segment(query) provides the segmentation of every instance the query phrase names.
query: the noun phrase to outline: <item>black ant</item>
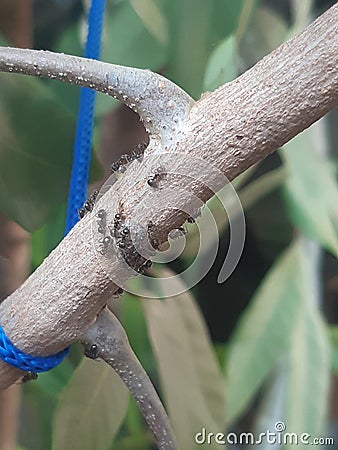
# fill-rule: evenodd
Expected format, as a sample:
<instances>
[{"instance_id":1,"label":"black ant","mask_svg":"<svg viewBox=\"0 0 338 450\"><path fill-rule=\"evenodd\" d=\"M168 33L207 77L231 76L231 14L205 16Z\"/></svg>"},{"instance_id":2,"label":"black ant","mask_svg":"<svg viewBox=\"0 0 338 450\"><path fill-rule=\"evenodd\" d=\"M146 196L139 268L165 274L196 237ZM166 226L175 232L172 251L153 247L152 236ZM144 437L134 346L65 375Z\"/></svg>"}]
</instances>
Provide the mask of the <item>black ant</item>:
<instances>
[{"instance_id":1,"label":"black ant","mask_svg":"<svg viewBox=\"0 0 338 450\"><path fill-rule=\"evenodd\" d=\"M85 215L86 213L86 211L84 207L81 207L78 211L78 215L81 220Z\"/></svg>"},{"instance_id":2,"label":"black ant","mask_svg":"<svg viewBox=\"0 0 338 450\"><path fill-rule=\"evenodd\" d=\"M148 185L152 187L158 187L158 184L161 179L166 175L166 170L164 167L160 167L154 170L154 174L147 180Z\"/></svg>"},{"instance_id":3,"label":"black ant","mask_svg":"<svg viewBox=\"0 0 338 450\"><path fill-rule=\"evenodd\" d=\"M96 215L98 218L98 222L97 220L98 226L98 232L103 234L104 233L104 229L106 224L106 212L104 209L100 209Z\"/></svg>"},{"instance_id":4,"label":"black ant","mask_svg":"<svg viewBox=\"0 0 338 450\"><path fill-rule=\"evenodd\" d=\"M143 157L144 151L147 146L148 145L144 143L140 143L132 150L131 154L125 154L121 155L119 159L116 162L112 164L111 169L112 173L117 172L124 173L126 169L126 165L131 162L137 159L139 159L139 160Z\"/></svg>"},{"instance_id":5,"label":"black ant","mask_svg":"<svg viewBox=\"0 0 338 450\"><path fill-rule=\"evenodd\" d=\"M123 288L119 287L116 292L111 296L114 298L119 298L124 292Z\"/></svg>"},{"instance_id":6,"label":"black ant","mask_svg":"<svg viewBox=\"0 0 338 450\"><path fill-rule=\"evenodd\" d=\"M102 255L106 254L107 250L108 250L108 246L111 241L111 238L108 236L104 236L100 241L100 246L99 251Z\"/></svg>"},{"instance_id":7,"label":"black ant","mask_svg":"<svg viewBox=\"0 0 338 450\"><path fill-rule=\"evenodd\" d=\"M130 158L128 154L124 154L120 156L119 161L120 165L124 165L123 166L129 163L130 159L128 158Z\"/></svg>"},{"instance_id":8,"label":"black ant","mask_svg":"<svg viewBox=\"0 0 338 450\"><path fill-rule=\"evenodd\" d=\"M34 372L30 371L29 370L21 379L22 383L25 383L29 381L36 380L38 378L38 374Z\"/></svg>"},{"instance_id":9,"label":"black ant","mask_svg":"<svg viewBox=\"0 0 338 450\"><path fill-rule=\"evenodd\" d=\"M140 143L133 149L129 158L129 162L130 162L136 159L142 159L144 152L147 146L147 144L145 143Z\"/></svg>"},{"instance_id":10,"label":"black ant","mask_svg":"<svg viewBox=\"0 0 338 450\"><path fill-rule=\"evenodd\" d=\"M84 355L89 358L94 360L98 358L99 354L99 348L97 344L93 344L89 346L86 346L84 350Z\"/></svg>"},{"instance_id":11,"label":"black ant","mask_svg":"<svg viewBox=\"0 0 338 450\"><path fill-rule=\"evenodd\" d=\"M111 169L112 172L117 172L120 166L118 162L116 162L112 164Z\"/></svg>"},{"instance_id":12,"label":"black ant","mask_svg":"<svg viewBox=\"0 0 338 450\"><path fill-rule=\"evenodd\" d=\"M127 226L122 229L122 233L124 236L128 236L130 233L130 231L128 227Z\"/></svg>"},{"instance_id":13,"label":"black ant","mask_svg":"<svg viewBox=\"0 0 338 450\"><path fill-rule=\"evenodd\" d=\"M139 272L139 273L143 274L144 272L152 266L152 261L150 260L148 260L140 267Z\"/></svg>"},{"instance_id":14,"label":"black ant","mask_svg":"<svg viewBox=\"0 0 338 450\"><path fill-rule=\"evenodd\" d=\"M115 240L117 246L120 254L129 266L136 271L139 271L140 268L144 263L145 258L139 253L134 244L132 238L132 231L126 223L126 218L124 214L117 212L114 217L113 226L110 226L109 229L111 237Z\"/></svg>"},{"instance_id":15,"label":"black ant","mask_svg":"<svg viewBox=\"0 0 338 450\"><path fill-rule=\"evenodd\" d=\"M98 190L94 190L94 191L85 202L83 206L78 210L78 215L81 220L84 216L85 216L87 212L91 212L92 211L97 197L99 192Z\"/></svg>"}]
</instances>

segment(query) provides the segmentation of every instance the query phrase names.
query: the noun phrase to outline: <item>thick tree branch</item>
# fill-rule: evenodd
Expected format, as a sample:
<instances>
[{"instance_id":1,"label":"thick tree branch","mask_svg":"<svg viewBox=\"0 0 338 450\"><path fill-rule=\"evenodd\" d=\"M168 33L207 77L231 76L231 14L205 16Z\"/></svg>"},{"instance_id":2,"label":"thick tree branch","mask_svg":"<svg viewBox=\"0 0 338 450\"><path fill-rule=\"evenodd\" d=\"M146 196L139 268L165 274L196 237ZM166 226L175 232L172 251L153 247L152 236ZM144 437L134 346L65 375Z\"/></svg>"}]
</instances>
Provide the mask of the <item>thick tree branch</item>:
<instances>
[{"instance_id":1,"label":"thick tree branch","mask_svg":"<svg viewBox=\"0 0 338 450\"><path fill-rule=\"evenodd\" d=\"M135 103L137 92L141 92L142 101L137 112L151 120L146 125L152 135L143 162L133 162L124 176L99 200L97 208L105 208L109 222L122 207L127 220L146 229L150 219L156 226L151 236L160 242L167 239L168 232L182 223L187 216L176 211L192 201L191 195L195 194L204 201L213 194L199 182L211 177L214 172L200 175L199 180L173 176L163 180L163 189L151 189L147 183L154 167L162 166L164 148L176 156L170 160L170 171L174 173L196 173L196 158L213 163L231 180L251 165L268 155L335 107L338 103L337 40L338 7L336 4L302 33L281 46L236 80L223 86L213 93L207 93L195 104L185 95L164 79L149 72L140 72L135 69L125 69L125 82L113 75L116 67L69 56L8 49L0 49L0 70L21 72L35 75L43 70L40 65L42 58L49 69L47 76L90 86L104 92L110 92L109 86L118 91L116 95L131 106ZM97 220L93 213L87 215L60 244L24 284L0 305L0 320L7 334L20 349L38 355L44 355L56 352L80 337L116 289L116 285L130 277L130 272L116 248L109 257L110 277L104 269L104 262L95 249L95 233L91 232ZM0 362L0 390L9 385L20 375L19 371ZM215 188L220 186L215 174ZM132 102L123 95L134 97Z\"/></svg>"}]
</instances>

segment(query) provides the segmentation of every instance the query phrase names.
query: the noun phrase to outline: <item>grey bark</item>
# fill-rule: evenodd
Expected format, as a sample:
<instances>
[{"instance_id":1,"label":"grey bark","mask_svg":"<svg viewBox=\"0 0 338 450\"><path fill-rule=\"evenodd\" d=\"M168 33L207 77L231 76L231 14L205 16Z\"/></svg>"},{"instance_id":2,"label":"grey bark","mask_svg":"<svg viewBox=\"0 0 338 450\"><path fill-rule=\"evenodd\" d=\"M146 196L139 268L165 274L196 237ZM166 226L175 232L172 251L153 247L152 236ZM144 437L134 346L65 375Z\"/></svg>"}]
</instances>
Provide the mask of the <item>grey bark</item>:
<instances>
[{"instance_id":1,"label":"grey bark","mask_svg":"<svg viewBox=\"0 0 338 450\"><path fill-rule=\"evenodd\" d=\"M80 339L87 349L90 349L93 344L97 347L97 357L101 358L115 370L124 382L135 399L150 429L154 434L159 450L175 450L177 449L169 422L165 411L154 387L152 383L130 346L125 330L117 319L108 309L104 309L99 315L95 323Z\"/></svg>"},{"instance_id":2,"label":"grey bark","mask_svg":"<svg viewBox=\"0 0 338 450\"><path fill-rule=\"evenodd\" d=\"M265 157L338 105L337 42L338 5L335 5L312 24L302 33L279 47L243 75L212 93L206 93L195 103L163 78L147 72L141 72L131 69L123 85L113 66L73 57L24 50L0 49L0 70L45 76L92 87L103 92L111 92L110 85L118 97L138 110L151 134L150 145L146 152L143 163L134 162L120 181L99 200L98 207L105 208L111 219L120 208L137 223L145 227L149 220L158 225L153 236L161 242L165 241L169 231L181 225L186 216L158 205L176 204L178 209L190 199L182 194L173 195L180 188L205 200L213 194L200 183L183 177L172 181L173 191L151 190L147 184L152 169L146 162L152 159L154 167L164 149L181 157L172 160L173 172L179 172L183 161L188 171L194 169L189 156L213 163L231 180L255 163ZM88 215L76 225L69 234L25 283L0 305L0 321L10 339L22 350L38 355L45 355L55 353L81 336L116 289L116 285L102 268L102 264L93 247L92 225L95 219L93 215ZM0 361L0 390L10 385L20 376L20 372ZM122 281L130 277L130 273L117 254L113 253L109 262L113 273ZM138 107L134 104L139 90L143 99Z\"/></svg>"}]
</instances>

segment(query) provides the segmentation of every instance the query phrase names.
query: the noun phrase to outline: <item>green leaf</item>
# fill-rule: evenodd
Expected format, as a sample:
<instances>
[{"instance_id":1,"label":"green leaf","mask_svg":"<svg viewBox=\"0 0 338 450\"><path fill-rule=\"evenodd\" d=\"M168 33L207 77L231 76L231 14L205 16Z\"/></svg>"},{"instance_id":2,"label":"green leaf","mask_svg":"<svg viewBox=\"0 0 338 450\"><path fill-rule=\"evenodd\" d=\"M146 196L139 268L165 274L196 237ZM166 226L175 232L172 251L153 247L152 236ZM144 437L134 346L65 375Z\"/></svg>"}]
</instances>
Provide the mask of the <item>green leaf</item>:
<instances>
[{"instance_id":1,"label":"green leaf","mask_svg":"<svg viewBox=\"0 0 338 450\"><path fill-rule=\"evenodd\" d=\"M224 209L224 205L227 205L232 208L232 213L235 214L233 206L235 204L241 205L239 202L234 203L235 201L233 190L229 189L229 185L226 185L213 197L207 202L207 208L211 213L215 221L218 230L218 234L214 235L210 232L210 228L207 222L208 221L198 220L198 227L194 224L186 224L185 226L188 231L186 238L186 244L181 255L183 259L195 258L198 251L201 257L206 254L215 245L215 240L219 240L218 236L225 230L229 223L228 216ZM257 164L248 169L231 182L231 184L235 190L239 189L257 169ZM202 249L200 245L200 235L203 235L204 243ZM247 204L251 205L250 200L254 200L253 196L248 199L248 202L246 197ZM201 212L202 216L207 213L204 207ZM258 189L253 190L258 193L255 198L259 198ZM270 182L273 189L273 181ZM261 188L259 192L263 195ZM221 198L224 204L220 201Z\"/></svg>"},{"instance_id":2,"label":"green leaf","mask_svg":"<svg viewBox=\"0 0 338 450\"><path fill-rule=\"evenodd\" d=\"M98 449L103 450L109 448L125 416L128 405L128 391L119 377L109 366L102 362L93 361L85 358L75 371L71 380L61 395L54 422L53 450L89 450Z\"/></svg>"},{"instance_id":3,"label":"green leaf","mask_svg":"<svg viewBox=\"0 0 338 450\"><path fill-rule=\"evenodd\" d=\"M198 98L203 90L203 79L207 63L210 53L212 47L213 17L214 0L207 1L203 0L175 0L171 2L167 2L167 11L170 29L170 58L166 75L173 80L193 97Z\"/></svg>"},{"instance_id":4,"label":"green leaf","mask_svg":"<svg viewBox=\"0 0 338 450\"><path fill-rule=\"evenodd\" d=\"M166 21L160 9L155 0L130 0L131 4L135 11L142 21L148 30L163 46L167 45L168 41L168 31Z\"/></svg>"},{"instance_id":5,"label":"green leaf","mask_svg":"<svg viewBox=\"0 0 338 450\"><path fill-rule=\"evenodd\" d=\"M148 336L147 329L141 303L138 298L132 296L125 292L119 304L120 312L120 318L123 325L126 330L130 344L147 373L153 372L155 368L155 362ZM129 281L130 285L135 286L136 279Z\"/></svg>"},{"instance_id":6,"label":"green leaf","mask_svg":"<svg viewBox=\"0 0 338 450\"><path fill-rule=\"evenodd\" d=\"M292 245L274 265L265 277L247 309L244 313L236 330L229 348L226 367L227 379L227 416L228 422L232 422L243 412L279 359L289 346L291 333L295 326L297 317L302 304L302 281L298 275L299 265L299 251L297 246Z\"/></svg>"},{"instance_id":7,"label":"green leaf","mask_svg":"<svg viewBox=\"0 0 338 450\"><path fill-rule=\"evenodd\" d=\"M101 59L107 62L129 66L152 69L156 69L165 63L166 55L164 48L149 32L128 1L121 4L118 8L108 12L106 19L105 35Z\"/></svg>"},{"instance_id":8,"label":"green leaf","mask_svg":"<svg viewBox=\"0 0 338 450\"><path fill-rule=\"evenodd\" d=\"M52 399L57 400L59 395L71 378L74 371L74 366L67 357L63 362L52 370L44 373L39 374L38 378L33 385L35 389L46 395L49 399L54 398Z\"/></svg>"},{"instance_id":9,"label":"green leaf","mask_svg":"<svg viewBox=\"0 0 338 450\"><path fill-rule=\"evenodd\" d=\"M64 236L65 221L66 215L65 205L61 205L53 216L40 228L31 234L31 262L34 269L38 267L46 257L58 244Z\"/></svg>"},{"instance_id":10,"label":"green leaf","mask_svg":"<svg viewBox=\"0 0 338 450\"><path fill-rule=\"evenodd\" d=\"M330 326L328 332L329 330L329 336L331 344L331 362L332 368L335 374L338 375L338 326L336 325L334 326Z\"/></svg>"},{"instance_id":11,"label":"green leaf","mask_svg":"<svg viewBox=\"0 0 338 450\"><path fill-rule=\"evenodd\" d=\"M179 296L159 300L145 299L143 305L151 341L155 354L158 366L161 384L164 391L167 407L180 448L184 449L193 448L194 436L204 428L212 432L218 432L224 428L224 381L202 316L193 298L188 291ZM161 276L172 276L172 272L166 271L161 272ZM166 287L160 284L164 293ZM207 448L219 448L208 445Z\"/></svg>"},{"instance_id":12,"label":"green leaf","mask_svg":"<svg viewBox=\"0 0 338 450\"><path fill-rule=\"evenodd\" d=\"M2 74L0 84L0 209L10 218L26 229L31 231L42 225L55 209L55 205L64 202L67 197L75 122L73 116L55 100L48 89L40 80L11 74Z\"/></svg>"},{"instance_id":13,"label":"green leaf","mask_svg":"<svg viewBox=\"0 0 338 450\"><path fill-rule=\"evenodd\" d=\"M101 60L115 64L134 67L156 70L165 65L167 61L167 50L149 31L131 5L129 1L126 1L113 8L107 8L105 20L105 30L103 40L102 53ZM119 103L109 96L101 94L97 96L95 117L100 117L115 107ZM147 18L148 23L150 18Z\"/></svg>"},{"instance_id":14,"label":"green leaf","mask_svg":"<svg viewBox=\"0 0 338 450\"><path fill-rule=\"evenodd\" d=\"M250 22L250 20L258 2L257 0L245 0L242 7L240 15L238 18L238 23L236 31L236 39L239 43L243 35L246 31Z\"/></svg>"},{"instance_id":15,"label":"green leaf","mask_svg":"<svg viewBox=\"0 0 338 450\"><path fill-rule=\"evenodd\" d=\"M285 162L288 173L286 184L286 197L288 209L293 222L305 235L318 242L329 251L337 256L338 252L338 191L334 173L326 157L318 153L315 146L314 129L310 129L300 134L286 145L279 153Z\"/></svg>"},{"instance_id":16,"label":"green leaf","mask_svg":"<svg viewBox=\"0 0 338 450\"><path fill-rule=\"evenodd\" d=\"M290 349L286 363L286 377L284 413L284 420L287 431L299 434L306 432L314 436L320 436L325 430L325 419L327 414L330 379L330 354L327 334L318 310L309 303L310 294L305 299L307 288L312 284L308 276L302 280L304 284L304 306L297 319L291 338ZM293 446L287 446L286 449L293 449Z\"/></svg>"},{"instance_id":17,"label":"green leaf","mask_svg":"<svg viewBox=\"0 0 338 450\"><path fill-rule=\"evenodd\" d=\"M253 1L255 2L258 0L214 0L214 11L212 21L214 27L217 34L217 39L223 39L228 36L235 33L240 26L241 19L242 15L249 9L250 11L252 7L251 5Z\"/></svg>"},{"instance_id":18,"label":"green leaf","mask_svg":"<svg viewBox=\"0 0 338 450\"><path fill-rule=\"evenodd\" d=\"M243 208L246 211L254 205L260 200L264 197L269 194L276 189L280 187L286 178L286 171L284 167L280 167L280 168L272 170L262 175L258 178L254 180L238 192L239 197Z\"/></svg>"},{"instance_id":19,"label":"green leaf","mask_svg":"<svg viewBox=\"0 0 338 450\"><path fill-rule=\"evenodd\" d=\"M223 84L232 80L236 77L237 72L236 55L235 37L231 35L218 44L211 54L206 68L203 86L205 90L212 91Z\"/></svg>"},{"instance_id":20,"label":"green leaf","mask_svg":"<svg viewBox=\"0 0 338 450\"><path fill-rule=\"evenodd\" d=\"M330 351L327 332L323 324L318 305L319 301L315 278L320 276L316 266L316 256L310 255L308 243L304 239L300 239L297 246L299 255L297 273L302 285L302 306L298 312L294 328L291 334L290 344L288 350L279 361L270 386L263 399L263 406L257 419L258 426L255 433L263 432L269 429L273 429L276 422L283 421L286 433L295 433L299 436L306 432L312 437L323 435L326 427L325 421L328 409L328 397L330 382ZM293 449L294 445L287 444L283 449ZM301 444L300 448L308 448Z\"/></svg>"},{"instance_id":21,"label":"green leaf","mask_svg":"<svg viewBox=\"0 0 338 450\"><path fill-rule=\"evenodd\" d=\"M281 16L271 9L267 7L260 7L255 10L255 14L252 15L249 25L243 34L243 30L241 29L239 34L244 35L240 37L240 54L245 67L250 67L252 66L270 52L276 48L287 38L288 32L287 24Z\"/></svg>"}]
</instances>

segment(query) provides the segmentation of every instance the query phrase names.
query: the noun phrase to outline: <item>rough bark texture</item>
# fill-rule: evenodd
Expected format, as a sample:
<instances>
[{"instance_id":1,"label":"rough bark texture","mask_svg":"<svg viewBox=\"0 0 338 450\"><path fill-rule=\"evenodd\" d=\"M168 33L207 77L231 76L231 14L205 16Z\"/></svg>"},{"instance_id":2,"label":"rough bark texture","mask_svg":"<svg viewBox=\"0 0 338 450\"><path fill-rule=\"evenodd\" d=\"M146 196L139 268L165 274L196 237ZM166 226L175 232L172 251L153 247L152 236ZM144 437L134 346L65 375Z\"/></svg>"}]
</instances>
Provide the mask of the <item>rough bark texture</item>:
<instances>
[{"instance_id":1,"label":"rough bark texture","mask_svg":"<svg viewBox=\"0 0 338 450\"><path fill-rule=\"evenodd\" d=\"M173 189L150 189L147 181L152 169L161 158L160 150L167 148L176 155L170 161L172 171L179 174L184 165L184 173L194 172L196 158L212 162L231 180L254 163L262 159L338 105L338 44L337 39L338 8L336 4L302 33L281 46L236 80L223 86L214 92L205 94L191 108L189 116L177 127L167 121L176 115L165 114L163 123L170 127L171 145L168 139L155 146L152 138L142 163L135 161L120 180L99 201L97 207L106 209L111 221L116 212L121 210L136 223L145 227L150 219L157 226L152 235L160 241L165 241L169 230L176 228L183 222L184 216L166 206L173 205L180 209L190 198L186 193L194 193L204 201L213 194L199 182L182 177L163 180L163 186L170 184ZM79 223L23 285L0 305L1 322L11 340L21 349L37 355L46 355L56 352L78 338L90 324L116 289L116 285L102 268L104 262L94 250L95 239L91 226L97 222L93 214L87 216ZM120 282L131 276L125 264L115 253L111 255L109 262L110 272L118 277ZM0 389L5 388L17 378L20 372L0 362ZM99 87L99 82L82 76L82 80L73 76L73 82ZM5 63L7 54L0 50L0 70L10 71ZM102 72L101 85L107 93L106 67ZM150 132L157 133L159 128L157 124ZM10 63L15 65L16 54ZM19 71L24 72L24 64Z\"/></svg>"}]
</instances>

